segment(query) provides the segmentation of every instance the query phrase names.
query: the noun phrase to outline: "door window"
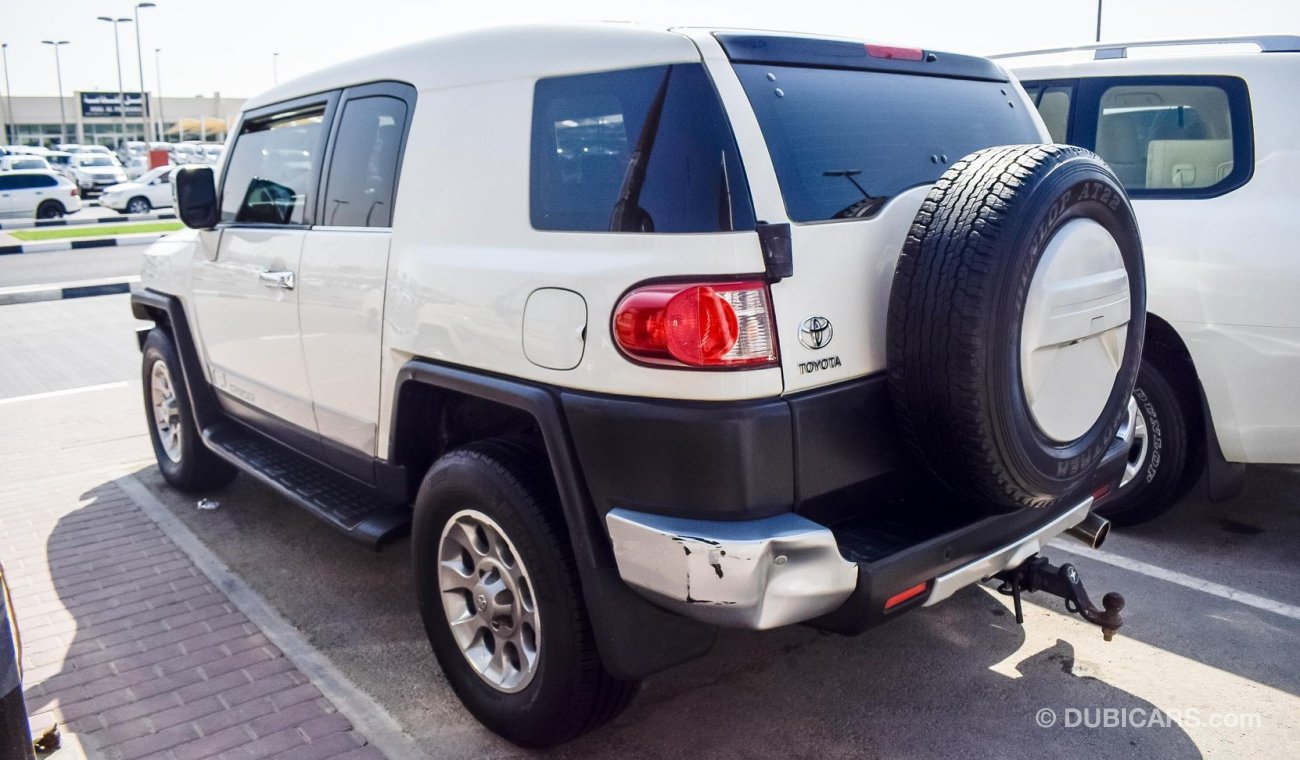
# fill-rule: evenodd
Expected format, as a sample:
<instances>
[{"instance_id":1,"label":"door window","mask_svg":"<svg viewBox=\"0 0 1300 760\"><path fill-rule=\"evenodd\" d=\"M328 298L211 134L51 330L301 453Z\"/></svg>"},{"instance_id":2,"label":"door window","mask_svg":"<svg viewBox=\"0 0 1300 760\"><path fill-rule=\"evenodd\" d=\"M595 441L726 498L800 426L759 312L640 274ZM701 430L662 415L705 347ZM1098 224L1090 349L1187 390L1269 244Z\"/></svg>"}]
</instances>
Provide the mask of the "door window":
<instances>
[{"instance_id":1,"label":"door window","mask_svg":"<svg viewBox=\"0 0 1300 760\"><path fill-rule=\"evenodd\" d=\"M299 225L304 223L309 192L313 182L314 162L320 147L324 126L324 105L270 116L245 123L235 143L227 166L223 190L221 220L227 222L280 225Z\"/></svg>"},{"instance_id":2,"label":"door window","mask_svg":"<svg viewBox=\"0 0 1300 760\"><path fill-rule=\"evenodd\" d=\"M1234 170L1233 127L1228 94L1221 87L1150 84L1122 84L1108 87L1101 93L1096 125L1096 151L1116 172L1127 189L1170 190L1209 188L1226 180Z\"/></svg>"},{"instance_id":3,"label":"door window","mask_svg":"<svg viewBox=\"0 0 1300 760\"><path fill-rule=\"evenodd\" d=\"M386 227L390 226L400 150L407 117L407 105L403 100L385 95L349 99L344 106L330 160L322 223L327 226Z\"/></svg>"}]
</instances>

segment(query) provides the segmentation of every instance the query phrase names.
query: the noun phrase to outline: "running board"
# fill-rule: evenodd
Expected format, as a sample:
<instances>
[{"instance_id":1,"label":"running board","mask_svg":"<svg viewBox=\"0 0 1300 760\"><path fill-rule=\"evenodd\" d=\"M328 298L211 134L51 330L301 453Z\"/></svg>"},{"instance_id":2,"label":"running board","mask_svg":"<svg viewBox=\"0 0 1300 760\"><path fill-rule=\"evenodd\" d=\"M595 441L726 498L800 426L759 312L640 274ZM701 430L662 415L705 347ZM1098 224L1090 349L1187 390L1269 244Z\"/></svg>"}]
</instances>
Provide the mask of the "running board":
<instances>
[{"instance_id":1,"label":"running board","mask_svg":"<svg viewBox=\"0 0 1300 760\"><path fill-rule=\"evenodd\" d=\"M297 452L234 423L222 422L203 430L204 441L212 451L242 471L256 478L338 530L377 551L388 541L406 534L411 520L411 508L382 500L363 485Z\"/></svg>"}]
</instances>

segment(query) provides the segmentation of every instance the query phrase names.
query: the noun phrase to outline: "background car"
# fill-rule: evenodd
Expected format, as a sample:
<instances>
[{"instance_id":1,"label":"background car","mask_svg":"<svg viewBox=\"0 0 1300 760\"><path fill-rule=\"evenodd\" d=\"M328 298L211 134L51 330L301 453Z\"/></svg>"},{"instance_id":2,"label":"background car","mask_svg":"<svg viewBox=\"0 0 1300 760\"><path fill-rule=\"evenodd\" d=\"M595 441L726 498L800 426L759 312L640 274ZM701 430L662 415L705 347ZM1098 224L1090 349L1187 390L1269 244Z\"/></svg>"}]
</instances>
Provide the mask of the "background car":
<instances>
[{"instance_id":1,"label":"background car","mask_svg":"<svg viewBox=\"0 0 1300 760\"><path fill-rule=\"evenodd\" d=\"M1294 178L1300 135L1295 126L1300 110L1293 85L1300 72L1300 35L1097 45L1003 56L1039 110L1054 140L1094 150L1110 166L1130 194L1141 230L1148 273L1149 305L1143 360L1128 426L1132 432L1130 462L1120 490L1099 502L1098 512L1123 525L1158 517L1204 478L1206 496L1218 502L1240 491L1248 464L1300 464L1300 402L1285 379L1300 376L1300 264L1294 253L1300 222L1293 212L1300 197Z\"/></svg>"},{"instance_id":2,"label":"background car","mask_svg":"<svg viewBox=\"0 0 1300 760\"><path fill-rule=\"evenodd\" d=\"M0 171L33 170L38 170L51 171L52 167L45 158L39 156L25 155L11 155L0 158Z\"/></svg>"},{"instance_id":3,"label":"background car","mask_svg":"<svg viewBox=\"0 0 1300 760\"><path fill-rule=\"evenodd\" d=\"M0 173L0 218L21 218L54 219L80 210L82 204L78 188L66 178L51 171L13 171Z\"/></svg>"},{"instance_id":4,"label":"background car","mask_svg":"<svg viewBox=\"0 0 1300 760\"><path fill-rule=\"evenodd\" d=\"M138 180L108 187L102 192L99 205L128 213L145 213L154 208L172 206L173 202L171 176L175 166L168 165L153 169L140 176Z\"/></svg>"},{"instance_id":5,"label":"background car","mask_svg":"<svg viewBox=\"0 0 1300 760\"><path fill-rule=\"evenodd\" d=\"M123 168L113 155L95 152L77 153L69 167L70 177L83 192L96 192L115 184L126 182L128 178Z\"/></svg>"}]
</instances>

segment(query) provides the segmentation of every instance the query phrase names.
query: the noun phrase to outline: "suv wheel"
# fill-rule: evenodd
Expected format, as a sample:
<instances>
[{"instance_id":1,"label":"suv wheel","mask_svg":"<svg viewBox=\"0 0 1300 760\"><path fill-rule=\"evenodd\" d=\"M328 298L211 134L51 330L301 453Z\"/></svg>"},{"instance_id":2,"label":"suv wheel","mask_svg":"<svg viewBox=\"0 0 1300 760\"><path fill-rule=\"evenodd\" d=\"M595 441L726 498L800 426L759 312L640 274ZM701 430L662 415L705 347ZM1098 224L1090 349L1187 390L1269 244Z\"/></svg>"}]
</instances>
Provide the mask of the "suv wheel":
<instances>
[{"instance_id":1,"label":"suv wheel","mask_svg":"<svg viewBox=\"0 0 1300 760\"><path fill-rule=\"evenodd\" d=\"M1119 431L1138 370L1145 325L1145 285L1141 246L1134 215L1119 182L1101 160L1084 149L1054 145L1020 145L986 149L961 159L935 184L914 221L895 271L887 328L887 358L891 391L903 437L941 483L989 510L1048 507L1062 498L1082 498L1081 490Z\"/></svg>"},{"instance_id":2,"label":"suv wheel","mask_svg":"<svg viewBox=\"0 0 1300 760\"><path fill-rule=\"evenodd\" d=\"M171 336L162 328L154 328L144 343L142 374L144 399L151 440L160 470L166 482L182 491L191 492L211 489L227 484L236 475L234 468L205 447L195 421L181 371L179 359Z\"/></svg>"},{"instance_id":3,"label":"suv wheel","mask_svg":"<svg viewBox=\"0 0 1300 760\"><path fill-rule=\"evenodd\" d=\"M493 439L450 452L433 464L420 489L412 531L414 572L422 617L434 652L452 688L472 714L488 728L520 746L542 747L565 742L610 720L620 712L635 692L636 684L612 678L603 668L589 623L569 542L552 481L544 469L545 455L520 442Z\"/></svg>"},{"instance_id":4,"label":"suv wheel","mask_svg":"<svg viewBox=\"0 0 1300 760\"><path fill-rule=\"evenodd\" d=\"M128 201L125 211L130 214L139 214L149 212L152 208L150 202L145 197L134 197Z\"/></svg>"},{"instance_id":5,"label":"suv wheel","mask_svg":"<svg viewBox=\"0 0 1300 760\"><path fill-rule=\"evenodd\" d=\"M1178 393L1155 365L1144 361L1136 384L1124 435L1130 446L1125 473L1116 494L1096 510L1117 525L1134 525L1153 519L1167 511L1185 494L1191 484L1189 429Z\"/></svg>"},{"instance_id":6,"label":"suv wheel","mask_svg":"<svg viewBox=\"0 0 1300 760\"><path fill-rule=\"evenodd\" d=\"M56 219L64 217L66 213L65 209L59 202L51 200L43 203L38 207L36 214L36 218L41 219Z\"/></svg>"}]
</instances>

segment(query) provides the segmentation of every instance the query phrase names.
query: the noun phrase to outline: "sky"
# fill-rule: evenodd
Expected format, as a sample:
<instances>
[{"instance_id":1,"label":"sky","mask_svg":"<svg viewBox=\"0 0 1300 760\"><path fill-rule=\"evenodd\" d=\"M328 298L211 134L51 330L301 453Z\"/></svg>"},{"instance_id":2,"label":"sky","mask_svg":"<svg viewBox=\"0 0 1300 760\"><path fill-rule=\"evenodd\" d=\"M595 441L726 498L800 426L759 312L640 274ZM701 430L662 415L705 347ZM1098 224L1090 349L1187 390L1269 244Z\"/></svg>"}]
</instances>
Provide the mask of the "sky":
<instances>
[{"instance_id":1,"label":"sky","mask_svg":"<svg viewBox=\"0 0 1300 760\"><path fill-rule=\"evenodd\" d=\"M449 32L506 23L577 20L621 20L661 25L732 26L832 34L883 43L978 54L1090 43L1096 28L1097 0L567 0L484 0L452 3L411 0L154 0L156 7L138 10L147 90L158 92L154 48L160 48L162 91L165 96L248 97L272 86L277 72L280 82L346 59ZM132 16L136 5L130 0L0 0L0 42L8 43L8 73L14 96L56 94L54 52L41 40L69 40L60 50L65 95L77 90L117 91L112 24L96 20L100 15ZM1300 34L1300 0L1104 0L1102 41L1252 34ZM134 24L120 24L123 89L134 92L139 82Z\"/></svg>"}]
</instances>

